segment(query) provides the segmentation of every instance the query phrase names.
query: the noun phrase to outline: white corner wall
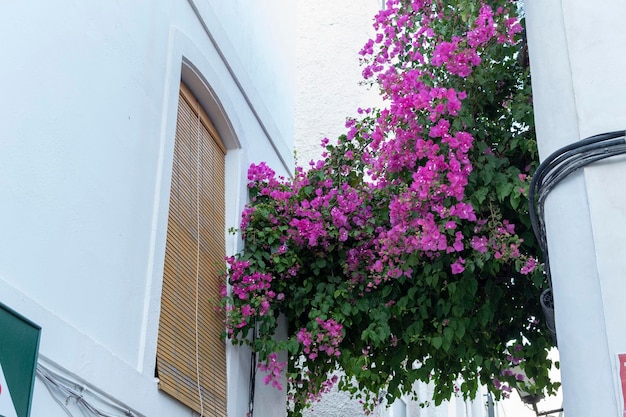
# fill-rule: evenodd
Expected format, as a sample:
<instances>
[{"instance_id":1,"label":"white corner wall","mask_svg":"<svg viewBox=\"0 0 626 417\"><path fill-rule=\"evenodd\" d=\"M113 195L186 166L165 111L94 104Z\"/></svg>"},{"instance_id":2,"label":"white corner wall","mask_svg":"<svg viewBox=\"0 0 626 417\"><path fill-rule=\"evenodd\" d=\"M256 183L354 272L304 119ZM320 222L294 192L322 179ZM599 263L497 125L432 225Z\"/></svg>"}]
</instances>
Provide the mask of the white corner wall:
<instances>
[{"instance_id":1,"label":"white corner wall","mask_svg":"<svg viewBox=\"0 0 626 417\"><path fill-rule=\"evenodd\" d=\"M358 53L368 39L376 35L372 26L374 17L381 6L381 0L352 0L346 1L318 0L298 0L297 5L297 35L296 48L297 66L295 114L295 139L298 164L306 167L311 159L318 160L322 152L321 140L327 136L332 142L340 135L346 133L345 124L346 118L357 116L357 109L377 106L380 102L378 90L359 85L362 79Z\"/></svg>"},{"instance_id":2,"label":"white corner wall","mask_svg":"<svg viewBox=\"0 0 626 417\"><path fill-rule=\"evenodd\" d=\"M292 9L269 0L247 7L245 1L203 2L201 7L191 0L115 2L37 2L29 0L4 4L0 19L0 36L7 40L0 48L4 62L0 71L0 301L42 326L40 360L142 416L191 415L190 411L157 389L154 367L178 90L181 77L187 80L215 122L227 146L227 227L238 225L240 212L247 198L246 171L251 162L267 161L283 176L292 172L293 96L293 47L288 42L280 46L281 39L293 39ZM227 348L229 380L228 415L241 416L247 412L249 354L242 349ZM265 398L256 415L284 416L285 394L259 385L256 394ZM66 416L37 380L32 416ZM240 249L237 239L227 236L227 251L231 254ZM272 17L281 23L270 31L263 29Z\"/></svg>"},{"instance_id":3,"label":"white corner wall","mask_svg":"<svg viewBox=\"0 0 626 417\"><path fill-rule=\"evenodd\" d=\"M619 157L593 164L572 175L555 188L546 201L547 235L552 271L565 412L568 417L597 415L608 416L622 416L623 402L616 354L626 352L626 304L621 300L626 291L626 257L624 253L626 230L626 199L622 178L626 176L626 159ZM626 128L626 83L622 82L625 57L626 35L622 23L626 10L626 3L620 0L607 0L601 4L580 0L525 0L528 36L533 82L535 119L541 157L545 158L552 152L568 144L593 135Z\"/></svg>"}]
</instances>

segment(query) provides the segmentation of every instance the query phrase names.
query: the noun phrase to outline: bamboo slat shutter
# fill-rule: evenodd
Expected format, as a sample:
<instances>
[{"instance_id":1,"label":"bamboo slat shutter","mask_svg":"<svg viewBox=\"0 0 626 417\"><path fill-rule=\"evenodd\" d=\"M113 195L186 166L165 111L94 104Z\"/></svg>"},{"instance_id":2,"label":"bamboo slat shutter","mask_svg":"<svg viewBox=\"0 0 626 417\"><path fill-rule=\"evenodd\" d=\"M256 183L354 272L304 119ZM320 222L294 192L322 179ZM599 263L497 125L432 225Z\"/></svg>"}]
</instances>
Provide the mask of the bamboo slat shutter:
<instances>
[{"instance_id":1,"label":"bamboo slat shutter","mask_svg":"<svg viewBox=\"0 0 626 417\"><path fill-rule=\"evenodd\" d=\"M157 353L157 370L160 388L197 412L206 416L226 416L226 388L225 343L219 338L224 327L222 315L215 311L215 303L220 297L220 271L224 269L225 244L224 239L225 231L224 148L211 122L187 87L182 84L179 100L168 223Z\"/></svg>"}]
</instances>

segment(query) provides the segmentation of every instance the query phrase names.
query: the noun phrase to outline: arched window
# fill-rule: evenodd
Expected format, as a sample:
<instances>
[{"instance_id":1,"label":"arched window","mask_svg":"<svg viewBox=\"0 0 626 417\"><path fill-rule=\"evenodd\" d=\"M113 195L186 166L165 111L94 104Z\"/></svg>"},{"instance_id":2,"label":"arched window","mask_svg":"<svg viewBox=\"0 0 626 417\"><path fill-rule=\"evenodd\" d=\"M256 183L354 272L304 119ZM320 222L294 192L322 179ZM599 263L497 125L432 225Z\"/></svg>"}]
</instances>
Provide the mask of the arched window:
<instances>
[{"instance_id":1,"label":"arched window","mask_svg":"<svg viewBox=\"0 0 626 417\"><path fill-rule=\"evenodd\" d=\"M223 316L215 310L215 303L220 299L221 273L225 267L225 192L224 187L225 149L213 125L195 97L185 85L181 84L179 99L168 219L166 247L157 350L157 375L159 379L159 388L202 415L226 416L226 379L225 344L220 335L224 329Z\"/></svg>"}]
</instances>

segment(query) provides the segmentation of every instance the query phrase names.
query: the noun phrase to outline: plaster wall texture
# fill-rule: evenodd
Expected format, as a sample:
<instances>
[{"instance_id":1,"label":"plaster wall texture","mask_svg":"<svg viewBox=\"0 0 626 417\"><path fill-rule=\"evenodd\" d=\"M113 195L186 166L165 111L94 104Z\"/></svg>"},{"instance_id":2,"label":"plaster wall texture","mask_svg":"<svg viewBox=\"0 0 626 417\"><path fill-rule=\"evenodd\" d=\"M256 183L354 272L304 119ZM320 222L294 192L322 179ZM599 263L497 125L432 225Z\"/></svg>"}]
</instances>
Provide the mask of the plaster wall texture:
<instances>
[{"instance_id":1,"label":"plaster wall texture","mask_svg":"<svg viewBox=\"0 0 626 417\"><path fill-rule=\"evenodd\" d=\"M345 122L347 117L357 115L357 109L375 106L380 102L378 91L359 85L362 79L358 53L367 40L375 34L372 24L374 16L381 6L380 0L349 0L340 2L329 0L299 0L297 10L296 74L295 137L297 158L300 165L307 166L309 161L319 159L322 151L320 145L321 140L327 136L332 142L340 135L346 133Z\"/></svg>"},{"instance_id":2,"label":"plaster wall texture","mask_svg":"<svg viewBox=\"0 0 626 417\"><path fill-rule=\"evenodd\" d=\"M552 275L565 411L568 417L595 415L622 416L622 402L617 354L626 352L626 335L623 318L626 314L626 306L620 296L626 292L626 259L623 254L626 232L626 200L621 179L626 175L625 158L615 157L589 166L573 174L554 189L546 203L546 223ZM626 84L622 82L625 57L621 52L626 44L626 34L620 27L620 19L626 12L626 4L618 0L605 1L601 7L581 0L555 0L545 1L525 0L534 97L535 116L540 153L543 158L565 145L596 134L622 129L626 126Z\"/></svg>"},{"instance_id":3,"label":"plaster wall texture","mask_svg":"<svg viewBox=\"0 0 626 417\"><path fill-rule=\"evenodd\" d=\"M238 0L233 1L213 0L204 1L187 0L205 19L213 37L222 49L229 66L236 70L238 82L242 85L253 104L254 111L262 117L264 125L276 139L274 146L292 162L294 127L294 101L295 77L294 64L296 57L296 38L295 34L297 2L277 0L264 0L260 1Z\"/></svg>"},{"instance_id":4,"label":"plaster wall texture","mask_svg":"<svg viewBox=\"0 0 626 417\"><path fill-rule=\"evenodd\" d=\"M192 415L191 411L157 390L154 369L178 92L181 78L188 83L215 123L227 147L226 226L237 226L246 195L246 169L251 162L266 161L284 176L292 172L293 98L293 45L285 41L294 37L288 17L294 10L273 0L257 2L250 8L244 0L197 2L183 0L85 3L69 1L40 2L28 1L6 3L0 16L0 36L6 40L0 47L5 64L0 68L0 278L0 301L42 326L41 360L143 416ZM244 350L227 347L229 415L242 416L247 412L249 354ZM257 390L259 415L284 416L284 394L259 384ZM53 403L38 380L35 389L32 416L67 416L62 409ZM239 240L227 235L227 252L233 254L239 247ZM270 32L262 19L277 19Z\"/></svg>"}]
</instances>

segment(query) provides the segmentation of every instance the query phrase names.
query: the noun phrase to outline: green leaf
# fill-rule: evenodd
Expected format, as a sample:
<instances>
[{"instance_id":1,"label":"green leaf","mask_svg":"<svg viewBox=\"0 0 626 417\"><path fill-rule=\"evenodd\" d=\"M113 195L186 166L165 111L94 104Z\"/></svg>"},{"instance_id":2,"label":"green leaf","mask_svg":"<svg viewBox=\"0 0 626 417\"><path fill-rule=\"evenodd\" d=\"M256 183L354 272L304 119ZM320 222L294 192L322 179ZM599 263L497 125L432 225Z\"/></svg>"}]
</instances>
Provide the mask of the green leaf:
<instances>
[{"instance_id":1,"label":"green leaf","mask_svg":"<svg viewBox=\"0 0 626 417\"><path fill-rule=\"evenodd\" d=\"M511 193L513 189L514 185L512 183L508 182L501 182L503 183L498 183L496 186L496 191L498 199L501 202L505 200Z\"/></svg>"},{"instance_id":2,"label":"green leaf","mask_svg":"<svg viewBox=\"0 0 626 417\"><path fill-rule=\"evenodd\" d=\"M358 309L359 310L365 312L369 310L369 303L366 299L362 298L358 298L356 302L356 306Z\"/></svg>"},{"instance_id":3,"label":"green leaf","mask_svg":"<svg viewBox=\"0 0 626 417\"><path fill-rule=\"evenodd\" d=\"M456 331L455 331L457 339L462 339L465 334L465 325L462 320L461 322L460 319L457 323Z\"/></svg>"},{"instance_id":4,"label":"green leaf","mask_svg":"<svg viewBox=\"0 0 626 417\"><path fill-rule=\"evenodd\" d=\"M442 345L443 350L446 352L448 352L449 351L452 344L452 339L443 338Z\"/></svg>"},{"instance_id":5,"label":"green leaf","mask_svg":"<svg viewBox=\"0 0 626 417\"><path fill-rule=\"evenodd\" d=\"M519 206L520 202L520 195L517 193L512 193L510 197L510 201L511 207L515 210L517 210Z\"/></svg>"},{"instance_id":6,"label":"green leaf","mask_svg":"<svg viewBox=\"0 0 626 417\"><path fill-rule=\"evenodd\" d=\"M461 305L457 304L452 307L452 312L453 316L458 317L464 316L463 315L466 309Z\"/></svg>"},{"instance_id":7,"label":"green leaf","mask_svg":"<svg viewBox=\"0 0 626 417\"><path fill-rule=\"evenodd\" d=\"M494 176L494 172L490 169L488 169L488 166L485 166L485 169L483 170L481 175L482 175L484 182L485 185L489 185L491 182Z\"/></svg>"},{"instance_id":8,"label":"green leaf","mask_svg":"<svg viewBox=\"0 0 626 417\"><path fill-rule=\"evenodd\" d=\"M478 281L474 278L472 277L467 280L466 287L468 291L471 296L475 296L477 292L478 288Z\"/></svg>"},{"instance_id":9,"label":"green leaf","mask_svg":"<svg viewBox=\"0 0 626 417\"><path fill-rule=\"evenodd\" d=\"M443 338L439 336L436 336L431 339L431 343L435 349L440 349L442 345L443 341Z\"/></svg>"},{"instance_id":10,"label":"green leaf","mask_svg":"<svg viewBox=\"0 0 626 417\"><path fill-rule=\"evenodd\" d=\"M478 205L482 205L486 198L490 190L486 187L481 187L474 191L475 192L471 196L477 201Z\"/></svg>"},{"instance_id":11,"label":"green leaf","mask_svg":"<svg viewBox=\"0 0 626 417\"><path fill-rule=\"evenodd\" d=\"M405 297L401 297L396 303L396 307L401 310L407 309L406 308L408 304L409 300L410 299L406 296L403 296Z\"/></svg>"},{"instance_id":12,"label":"green leaf","mask_svg":"<svg viewBox=\"0 0 626 417\"><path fill-rule=\"evenodd\" d=\"M391 285L387 285L383 287L382 296L385 300L387 298L392 291L393 289Z\"/></svg>"},{"instance_id":13,"label":"green leaf","mask_svg":"<svg viewBox=\"0 0 626 417\"><path fill-rule=\"evenodd\" d=\"M341 305L341 311L345 317L350 315L352 311L352 307L350 304L346 303L345 303Z\"/></svg>"}]
</instances>

